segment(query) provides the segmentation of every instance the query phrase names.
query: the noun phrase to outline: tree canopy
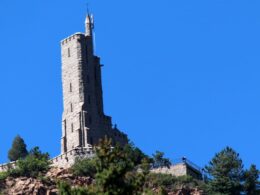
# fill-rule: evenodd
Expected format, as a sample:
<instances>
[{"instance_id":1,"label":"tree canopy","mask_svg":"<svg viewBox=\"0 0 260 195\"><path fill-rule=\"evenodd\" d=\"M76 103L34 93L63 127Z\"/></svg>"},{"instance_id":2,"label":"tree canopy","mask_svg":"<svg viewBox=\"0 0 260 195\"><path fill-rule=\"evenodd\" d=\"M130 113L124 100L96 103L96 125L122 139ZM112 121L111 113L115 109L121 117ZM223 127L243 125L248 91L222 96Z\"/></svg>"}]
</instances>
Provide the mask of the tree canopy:
<instances>
[{"instance_id":1,"label":"tree canopy","mask_svg":"<svg viewBox=\"0 0 260 195\"><path fill-rule=\"evenodd\" d=\"M159 151L156 151L155 155L154 153L153 156L153 167L157 168L160 167L167 167L169 168L171 164L170 160L168 158L164 158L164 153Z\"/></svg>"},{"instance_id":2,"label":"tree canopy","mask_svg":"<svg viewBox=\"0 0 260 195\"><path fill-rule=\"evenodd\" d=\"M256 195L257 193L260 194L258 190L257 189L257 185L259 185L260 184L258 180L259 176L259 170L257 170L256 165L250 165L252 166L248 169L250 170L246 170L244 176L244 191L245 191L247 195Z\"/></svg>"},{"instance_id":3,"label":"tree canopy","mask_svg":"<svg viewBox=\"0 0 260 195\"><path fill-rule=\"evenodd\" d=\"M28 154L27 147L23 139L24 138L21 138L18 134L14 139L12 145L12 146L8 153L8 157L10 161L16 161L16 160L25 158Z\"/></svg>"},{"instance_id":4,"label":"tree canopy","mask_svg":"<svg viewBox=\"0 0 260 195\"><path fill-rule=\"evenodd\" d=\"M215 155L215 156L210 162L208 166L205 167L208 172L212 177L212 178L209 182L209 191L214 192L233 195L239 195L242 189L241 180L242 182L243 174L243 165L242 161L239 156L239 154L235 152L232 148L228 147L226 147L221 151Z\"/></svg>"}]
</instances>

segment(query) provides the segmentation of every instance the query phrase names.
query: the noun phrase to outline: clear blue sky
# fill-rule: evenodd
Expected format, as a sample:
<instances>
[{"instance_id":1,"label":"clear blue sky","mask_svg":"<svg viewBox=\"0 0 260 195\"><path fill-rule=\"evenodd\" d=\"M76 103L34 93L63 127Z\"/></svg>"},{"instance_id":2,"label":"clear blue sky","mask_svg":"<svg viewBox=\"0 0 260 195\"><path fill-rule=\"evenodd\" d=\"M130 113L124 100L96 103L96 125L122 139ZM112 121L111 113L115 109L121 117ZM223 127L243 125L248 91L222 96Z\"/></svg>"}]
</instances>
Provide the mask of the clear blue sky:
<instances>
[{"instance_id":1,"label":"clear blue sky","mask_svg":"<svg viewBox=\"0 0 260 195\"><path fill-rule=\"evenodd\" d=\"M173 159L186 156L198 165L203 166L219 151L227 145L239 152L246 166L254 162L260 168L259 148L260 144L260 2L256 0L249 1L239 0L187 0L183 1L167 0L156 1L146 0L110 0L98 1L90 0L90 7L95 16L96 28L96 43L97 53L104 63L103 74L104 99L106 114L111 115L115 123L128 134L130 139L149 155L156 150L164 151L167 157ZM83 31L86 12L86 0L46 0L42 1L28 0L0 0L0 35L1 39L0 56L0 87L1 91L0 100L1 104L0 121L0 162L7 161L7 152L14 137L19 134L24 138L29 148L36 145L53 156L60 154L60 147L62 106L60 40L76 32Z\"/></svg>"}]
</instances>

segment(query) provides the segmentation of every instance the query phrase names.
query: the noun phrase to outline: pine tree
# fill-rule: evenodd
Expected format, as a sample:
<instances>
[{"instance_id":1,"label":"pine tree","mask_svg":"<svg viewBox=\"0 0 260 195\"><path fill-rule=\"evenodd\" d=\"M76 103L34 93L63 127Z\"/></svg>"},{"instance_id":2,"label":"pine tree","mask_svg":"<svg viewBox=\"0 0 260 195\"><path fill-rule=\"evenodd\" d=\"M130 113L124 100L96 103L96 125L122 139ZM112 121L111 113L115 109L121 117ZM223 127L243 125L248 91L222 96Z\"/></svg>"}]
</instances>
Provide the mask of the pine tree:
<instances>
[{"instance_id":1,"label":"pine tree","mask_svg":"<svg viewBox=\"0 0 260 195\"><path fill-rule=\"evenodd\" d=\"M243 165L242 161L239 156L239 154L235 152L232 148L228 147L224 149L215 155L215 156L210 162L208 166L205 167L208 172L212 177L212 178L209 182L208 188L211 193L216 192L225 194L230 195L239 195L242 190L242 187L241 182L243 178Z\"/></svg>"},{"instance_id":2,"label":"pine tree","mask_svg":"<svg viewBox=\"0 0 260 195\"><path fill-rule=\"evenodd\" d=\"M142 191L142 187L144 183L144 175L141 170L140 172L136 171L145 168L149 165L149 159L145 162L143 158L146 156L132 145L127 145L123 147L119 145L113 147L111 139L106 138L101 140L98 147L96 147L96 158L95 156L96 170L95 180L96 184L95 187L93 186L92 190L94 194L120 195L122 194L126 195L137 194L142 194L138 191ZM142 166L139 164L142 163Z\"/></svg>"},{"instance_id":3,"label":"pine tree","mask_svg":"<svg viewBox=\"0 0 260 195\"><path fill-rule=\"evenodd\" d=\"M168 158L164 158L164 153L159 151L156 151L155 155L154 153L153 156L153 165L155 168L162 167L168 167L168 169L171 165L171 163L169 159Z\"/></svg>"},{"instance_id":4,"label":"pine tree","mask_svg":"<svg viewBox=\"0 0 260 195\"><path fill-rule=\"evenodd\" d=\"M10 161L16 161L16 160L25 158L28 154L28 152L26 148L26 145L23 139L18 135L14 138L12 145L12 148L10 149L8 153L8 157Z\"/></svg>"},{"instance_id":5,"label":"pine tree","mask_svg":"<svg viewBox=\"0 0 260 195\"><path fill-rule=\"evenodd\" d=\"M259 170L257 170L256 165L251 165L250 169L245 171L244 178L245 179L244 184L244 189L247 195L256 195L258 191L258 194L260 194L258 190L257 192L257 186L259 183L258 179L259 177Z\"/></svg>"}]
</instances>

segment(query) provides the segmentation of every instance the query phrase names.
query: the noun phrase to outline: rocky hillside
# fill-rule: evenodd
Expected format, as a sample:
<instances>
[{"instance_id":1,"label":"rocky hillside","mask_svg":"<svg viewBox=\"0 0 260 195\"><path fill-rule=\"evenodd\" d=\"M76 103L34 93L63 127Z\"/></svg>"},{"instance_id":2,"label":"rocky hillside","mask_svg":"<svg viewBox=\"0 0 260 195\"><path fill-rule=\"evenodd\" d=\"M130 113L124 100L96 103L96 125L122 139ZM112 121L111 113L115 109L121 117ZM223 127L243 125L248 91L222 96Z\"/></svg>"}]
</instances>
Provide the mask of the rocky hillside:
<instances>
[{"instance_id":1,"label":"rocky hillside","mask_svg":"<svg viewBox=\"0 0 260 195\"><path fill-rule=\"evenodd\" d=\"M56 168L52 168L48 173L41 177L35 178L20 177L16 178L9 177L3 181L1 185L2 189L2 194L23 195L31 194L34 195L44 195L49 194L47 195L53 194L51 195L59 194L58 191L58 183L61 181L67 182L73 186L86 186L92 183L92 179L89 177L78 177L72 175L68 170L64 169Z\"/></svg>"},{"instance_id":2,"label":"rocky hillside","mask_svg":"<svg viewBox=\"0 0 260 195\"><path fill-rule=\"evenodd\" d=\"M1 194L6 195L55 195L59 194L58 183L61 182L65 182L74 187L86 187L95 182L92 178L88 177L73 176L69 171L69 170L57 168L51 168L44 176L36 178L32 178L22 177L15 178L9 177L3 181L2 180L1 187ZM167 190L169 195L200 195L203 193L197 189L190 189L184 186L179 189L172 190L170 189ZM160 191L156 188L153 188L152 191L156 194Z\"/></svg>"}]
</instances>

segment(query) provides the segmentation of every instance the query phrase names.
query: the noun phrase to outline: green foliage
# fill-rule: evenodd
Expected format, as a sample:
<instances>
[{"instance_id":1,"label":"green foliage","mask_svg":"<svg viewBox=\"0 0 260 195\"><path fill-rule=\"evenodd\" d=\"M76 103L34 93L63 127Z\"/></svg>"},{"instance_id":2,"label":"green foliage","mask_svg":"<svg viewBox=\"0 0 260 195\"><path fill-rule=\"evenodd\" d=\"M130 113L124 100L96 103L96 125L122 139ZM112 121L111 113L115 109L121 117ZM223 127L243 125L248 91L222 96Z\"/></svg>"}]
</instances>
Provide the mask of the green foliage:
<instances>
[{"instance_id":1,"label":"green foliage","mask_svg":"<svg viewBox=\"0 0 260 195\"><path fill-rule=\"evenodd\" d=\"M256 165L251 165L250 169L245 171L244 176L244 190L247 195L253 195L260 194L258 190L257 192L257 185L260 184L258 180L259 176L259 171L256 167Z\"/></svg>"},{"instance_id":2,"label":"green foliage","mask_svg":"<svg viewBox=\"0 0 260 195\"><path fill-rule=\"evenodd\" d=\"M156 151L155 155L154 153L153 156L153 165L155 168L162 167L170 167L171 165L171 163L169 159L165 158L164 157L164 153L159 151Z\"/></svg>"},{"instance_id":3,"label":"green foliage","mask_svg":"<svg viewBox=\"0 0 260 195\"><path fill-rule=\"evenodd\" d=\"M37 178L39 180L45 185L50 186L53 184L55 184L55 182L50 179L52 178L48 177L47 177L41 174L39 174Z\"/></svg>"},{"instance_id":4,"label":"green foliage","mask_svg":"<svg viewBox=\"0 0 260 195\"><path fill-rule=\"evenodd\" d=\"M142 188L145 181L145 175L149 173L150 165L150 160L141 150L137 148L132 144L127 145L123 147L119 145L112 147L112 140L106 138L102 140L101 139L99 145L95 148L96 156L92 159L78 159L71 169L72 173L77 176L89 176L95 179L95 183L89 186L88 187L88 194L100 194L119 195L123 194L127 195L133 194L137 194L142 192ZM61 184L62 190L72 192L65 184ZM76 190L81 190L77 188Z\"/></svg>"},{"instance_id":5,"label":"green foliage","mask_svg":"<svg viewBox=\"0 0 260 195\"><path fill-rule=\"evenodd\" d=\"M58 185L59 195L92 195L91 191L90 193L86 188L79 187L71 188L71 187L67 182L61 181L63 182L59 182Z\"/></svg>"},{"instance_id":6,"label":"green foliage","mask_svg":"<svg viewBox=\"0 0 260 195\"><path fill-rule=\"evenodd\" d=\"M151 188L166 187L170 187L174 185L176 181L176 178L169 174L163 174L151 173L147 176L146 183L146 188L153 189Z\"/></svg>"},{"instance_id":7,"label":"green foliage","mask_svg":"<svg viewBox=\"0 0 260 195\"><path fill-rule=\"evenodd\" d=\"M212 180L209 181L208 185L208 189L210 193L216 192L225 194L230 195L239 195L242 189L241 181L243 176L243 165L242 161L239 156L239 154L235 152L232 148L228 147L224 149L215 155L215 156L206 167L207 172L213 177Z\"/></svg>"},{"instance_id":8,"label":"green foliage","mask_svg":"<svg viewBox=\"0 0 260 195\"><path fill-rule=\"evenodd\" d=\"M146 158L143 158L140 165L138 166L140 167L142 171L145 176L149 174L151 166L150 164L151 160L150 159L145 157Z\"/></svg>"},{"instance_id":9,"label":"green foliage","mask_svg":"<svg viewBox=\"0 0 260 195\"><path fill-rule=\"evenodd\" d=\"M25 158L26 159L21 159L17 161L16 166L14 169L10 169L9 172L10 175L14 177L18 177L22 176L27 177L36 177L45 172L48 171L50 163L49 161L49 157L48 153L42 153L39 149L39 147L34 147L36 148L33 148Z\"/></svg>"},{"instance_id":10,"label":"green foliage","mask_svg":"<svg viewBox=\"0 0 260 195\"><path fill-rule=\"evenodd\" d=\"M71 190L71 186L66 182L59 182L58 185L59 195L70 195Z\"/></svg>"},{"instance_id":11,"label":"green foliage","mask_svg":"<svg viewBox=\"0 0 260 195\"><path fill-rule=\"evenodd\" d=\"M145 159L146 159L151 163L152 161L153 160L148 157L150 156L145 155L139 148L135 147L133 143L129 143L131 144L127 144L124 148L124 150L128 155L130 159L131 157L131 159L135 166L138 165L142 164L142 160Z\"/></svg>"},{"instance_id":12,"label":"green foliage","mask_svg":"<svg viewBox=\"0 0 260 195\"><path fill-rule=\"evenodd\" d=\"M96 194L100 194L119 195L124 194L126 195L135 194L140 191L141 192L145 179L143 171L139 172L136 171L141 162L143 166L138 169L149 166L149 159L143 160L146 156L137 148L132 145L134 144L126 145L124 148L119 145L112 147L112 141L106 138L101 140L99 146L95 148L96 156L94 159L88 160L87 159L79 161L73 166L72 170L75 175L94 176L95 178L95 185L90 186L87 193Z\"/></svg>"},{"instance_id":13,"label":"green foliage","mask_svg":"<svg viewBox=\"0 0 260 195\"><path fill-rule=\"evenodd\" d=\"M149 189L157 188L170 189L174 189L179 188L183 186L191 188L197 187L201 185L202 183L202 182L195 179L190 176L184 176L176 177L169 174L151 173L147 176L145 186Z\"/></svg>"},{"instance_id":14,"label":"green foliage","mask_svg":"<svg viewBox=\"0 0 260 195\"><path fill-rule=\"evenodd\" d=\"M8 172L0 172L0 195L3 195L2 191L5 187L5 182L6 178L10 175L9 174Z\"/></svg>"},{"instance_id":15,"label":"green foliage","mask_svg":"<svg viewBox=\"0 0 260 195\"><path fill-rule=\"evenodd\" d=\"M118 145L112 149L112 141L106 138L100 141L99 147L97 147L96 151L97 161L96 159L97 165L97 169L96 180L97 188L99 193L115 195L124 194L133 194L128 190L131 190L126 181L125 177L128 172L132 171L134 167L134 163L131 158L129 154L129 148L123 148Z\"/></svg>"},{"instance_id":16,"label":"green foliage","mask_svg":"<svg viewBox=\"0 0 260 195\"><path fill-rule=\"evenodd\" d=\"M188 176L184 176L176 177L176 182L175 187L179 187L184 185L185 186L189 188L194 188L199 187L197 188L203 189L205 183L203 181L199 180L196 179L191 176L187 175Z\"/></svg>"},{"instance_id":17,"label":"green foliage","mask_svg":"<svg viewBox=\"0 0 260 195\"><path fill-rule=\"evenodd\" d=\"M95 195L93 193L89 192L88 191L86 188L80 187L75 187L77 188L73 188L70 193L70 195L93 195L91 194Z\"/></svg>"},{"instance_id":18,"label":"green foliage","mask_svg":"<svg viewBox=\"0 0 260 195\"><path fill-rule=\"evenodd\" d=\"M0 172L0 182L4 181L9 175L9 173L7 172Z\"/></svg>"},{"instance_id":19,"label":"green foliage","mask_svg":"<svg viewBox=\"0 0 260 195\"><path fill-rule=\"evenodd\" d=\"M15 137L12 144L12 148L10 149L8 153L8 157L10 161L16 161L16 160L25 158L27 156L28 152L26 148L26 145L23 139L19 136L19 135Z\"/></svg>"},{"instance_id":20,"label":"green foliage","mask_svg":"<svg viewBox=\"0 0 260 195\"><path fill-rule=\"evenodd\" d=\"M74 175L79 176L89 176L93 178L95 176L96 172L96 163L95 158L93 159L77 159L75 163L72 167L71 170Z\"/></svg>"},{"instance_id":21,"label":"green foliage","mask_svg":"<svg viewBox=\"0 0 260 195\"><path fill-rule=\"evenodd\" d=\"M99 145L95 149L96 156L92 159L77 160L71 170L74 175L79 176L90 176L94 178L94 182L87 189L83 188L71 188L69 184L65 183L59 183L59 190L62 195L77 193L77 194L110 195L116 195L149 194L163 195L166 194L168 189L172 189L177 186L179 187L184 185L187 186L195 187L199 186L199 182L195 181L190 177L181 177L177 178L170 175L150 173L151 164L152 160L139 149L132 144L127 145L123 147L119 145L114 146L113 148L111 139L104 138L106 139L101 140ZM155 162L164 166L170 165L170 160L163 158L163 153L157 152L154 156ZM156 191L152 191L149 189L156 189Z\"/></svg>"},{"instance_id":22,"label":"green foliage","mask_svg":"<svg viewBox=\"0 0 260 195\"><path fill-rule=\"evenodd\" d=\"M44 160L49 160L49 158L50 158L48 153L45 153L41 152L41 149L40 151L39 147L35 147L31 149L29 153L30 156L37 159Z\"/></svg>"}]
</instances>

